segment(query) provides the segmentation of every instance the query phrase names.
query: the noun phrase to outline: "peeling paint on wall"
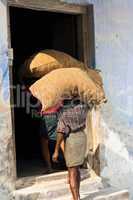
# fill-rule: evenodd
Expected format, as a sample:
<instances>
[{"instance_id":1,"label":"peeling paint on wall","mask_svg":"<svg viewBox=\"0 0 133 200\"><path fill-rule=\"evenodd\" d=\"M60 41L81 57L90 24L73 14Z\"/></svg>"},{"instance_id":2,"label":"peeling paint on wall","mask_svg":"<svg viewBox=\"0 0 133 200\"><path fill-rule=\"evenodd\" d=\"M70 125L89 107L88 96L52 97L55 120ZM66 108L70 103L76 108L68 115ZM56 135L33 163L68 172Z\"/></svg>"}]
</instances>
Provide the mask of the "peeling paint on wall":
<instances>
[{"instance_id":1,"label":"peeling paint on wall","mask_svg":"<svg viewBox=\"0 0 133 200\"><path fill-rule=\"evenodd\" d=\"M14 162L13 150L12 131L11 119L10 104L10 100L9 79L9 75L8 60L8 56L7 54L8 50L7 29L7 10L6 1L2 0L0 0L0 199L3 200L11 200L10 192L13 190L15 182L14 181L15 174L13 169L15 169Z\"/></svg>"},{"instance_id":2,"label":"peeling paint on wall","mask_svg":"<svg viewBox=\"0 0 133 200\"><path fill-rule=\"evenodd\" d=\"M8 50L7 27L7 14L6 9L7 9L5 1L0 1L0 102L1 106L0 110L3 110L2 106L3 107L7 110L9 106L9 98L10 100L9 91L9 83L8 60Z\"/></svg>"}]
</instances>

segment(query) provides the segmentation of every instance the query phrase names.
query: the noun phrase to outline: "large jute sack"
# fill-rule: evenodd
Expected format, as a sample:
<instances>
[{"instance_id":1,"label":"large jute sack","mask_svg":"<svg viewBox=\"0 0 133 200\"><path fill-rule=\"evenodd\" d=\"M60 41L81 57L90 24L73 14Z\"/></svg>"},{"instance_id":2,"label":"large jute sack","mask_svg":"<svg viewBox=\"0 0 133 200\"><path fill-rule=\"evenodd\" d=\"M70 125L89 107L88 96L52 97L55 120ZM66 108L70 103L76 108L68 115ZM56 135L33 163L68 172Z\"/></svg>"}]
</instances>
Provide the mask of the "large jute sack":
<instances>
[{"instance_id":1,"label":"large jute sack","mask_svg":"<svg viewBox=\"0 0 133 200\"><path fill-rule=\"evenodd\" d=\"M74 67L83 69L87 71L88 75L97 85L102 86L103 84L102 79L99 73L97 70L89 68L90 67L83 65L85 64L81 62L69 55L63 52L57 51L58 50L46 49L48 50L44 50L33 55L25 61L24 66L23 64L19 72L19 79L21 80L24 78L30 78L34 77L35 78L40 78L55 69L62 68L69 68Z\"/></svg>"},{"instance_id":2,"label":"large jute sack","mask_svg":"<svg viewBox=\"0 0 133 200\"><path fill-rule=\"evenodd\" d=\"M42 110L46 110L51 107L57 104L62 98L75 95L78 95L82 101L89 103L92 102L96 104L100 104L105 98L104 92L101 88L96 86L96 85L83 69L75 68L61 68L63 69L58 69L54 70L41 78L37 81L29 88L31 92L42 104Z\"/></svg>"},{"instance_id":3,"label":"large jute sack","mask_svg":"<svg viewBox=\"0 0 133 200\"><path fill-rule=\"evenodd\" d=\"M22 78L35 77L39 78L45 75L51 71L55 69L62 68L72 68L70 67L84 68L84 66L81 62L69 55L63 52L58 51L56 50L48 49L39 52L33 55L28 59L26 60L24 64L21 68L20 71L20 75Z\"/></svg>"}]
</instances>

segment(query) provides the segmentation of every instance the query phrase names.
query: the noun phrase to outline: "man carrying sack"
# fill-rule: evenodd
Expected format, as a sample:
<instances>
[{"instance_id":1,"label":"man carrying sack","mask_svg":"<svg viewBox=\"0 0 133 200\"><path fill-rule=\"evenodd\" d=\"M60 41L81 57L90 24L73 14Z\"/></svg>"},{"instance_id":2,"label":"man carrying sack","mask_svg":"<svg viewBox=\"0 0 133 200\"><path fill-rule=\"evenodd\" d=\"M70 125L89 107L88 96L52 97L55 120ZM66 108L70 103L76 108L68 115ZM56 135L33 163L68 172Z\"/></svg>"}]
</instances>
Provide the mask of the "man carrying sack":
<instances>
[{"instance_id":1,"label":"man carrying sack","mask_svg":"<svg viewBox=\"0 0 133 200\"><path fill-rule=\"evenodd\" d=\"M78 99L76 98L72 98L74 99L68 99L64 100L64 105L62 111L60 112L59 119L57 127L57 139L56 144L55 151L53 155L53 162L57 162L58 158L60 145L63 139L64 141L65 139L65 157L66 163L68 170L68 175L71 192L72 192L73 200L78 200L80 199L80 195L79 191L80 187L80 173L79 169L82 164L83 164L85 156L86 146L86 136L84 131L86 123L86 119L89 108L89 106Z\"/></svg>"}]
</instances>

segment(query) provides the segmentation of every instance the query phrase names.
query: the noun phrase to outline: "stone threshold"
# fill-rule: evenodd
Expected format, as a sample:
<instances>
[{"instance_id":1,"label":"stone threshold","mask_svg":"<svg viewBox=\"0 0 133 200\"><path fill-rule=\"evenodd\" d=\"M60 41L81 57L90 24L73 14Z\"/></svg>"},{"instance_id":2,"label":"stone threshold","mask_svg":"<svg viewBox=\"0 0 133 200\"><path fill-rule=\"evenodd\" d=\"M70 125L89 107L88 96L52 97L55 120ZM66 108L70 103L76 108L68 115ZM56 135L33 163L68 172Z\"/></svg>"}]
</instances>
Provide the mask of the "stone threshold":
<instances>
[{"instance_id":1,"label":"stone threshold","mask_svg":"<svg viewBox=\"0 0 133 200\"><path fill-rule=\"evenodd\" d=\"M32 184L37 184L43 182L47 183L47 182L52 184L53 181L62 180L66 181L67 180L67 176L68 172L66 171L62 171L64 172L57 172L49 174L42 175L40 176L32 176L20 178L19 177L16 181L16 190L23 188L24 188L34 185ZM82 169L81 172L81 179L83 180L90 177L91 176L90 174L90 170L86 169Z\"/></svg>"}]
</instances>

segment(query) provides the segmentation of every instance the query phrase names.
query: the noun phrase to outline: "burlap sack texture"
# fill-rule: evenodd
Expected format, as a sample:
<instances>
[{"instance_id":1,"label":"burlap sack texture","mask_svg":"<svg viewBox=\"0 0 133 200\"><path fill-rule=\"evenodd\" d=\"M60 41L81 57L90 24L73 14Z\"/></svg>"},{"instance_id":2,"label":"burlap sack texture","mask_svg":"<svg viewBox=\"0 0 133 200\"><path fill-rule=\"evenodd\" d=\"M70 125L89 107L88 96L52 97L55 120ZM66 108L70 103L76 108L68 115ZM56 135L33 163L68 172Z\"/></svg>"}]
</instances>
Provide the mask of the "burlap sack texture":
<instances>
[{"instance_id":1,"label":"burlap sack texture","mask_svg":"<svg viewBox=\"0 0 133 200\"><path fill-rule=\"evenodd\" d=\"M84 70L77 68L63 68L61 69L57 69L50 72L37 81L29 88L32 94L38 99L39 99L42 104L42 110L46 110L51 107L55 105L65 96L69 96L78 95L82 101L89 103L91 102L95 104L99 104L103 102L105 99L104 91L100 88L102 87L96 85L91 78L89 78L87 74Z\"/></svg>"},{"instance_id":2,"label":"burlap sack texture","mask_svg":"<svg viewBox=\"0 0 133 200\"><path fill-rule=\"evenodd\" d=\"M79 61L67 54L66 53L55 50L50 49L46 49L46 50L41 51L33 55L28 59L26 60L24 64L21 68L19 74L20 77L21 75L21 79L24 78L32 78L32 77L36 78L40 78L50 72L55 69L62 68L68 68L75 67L84 69L84 67L83 63Z\"/></svg>"},{"instance_id":3,"label":"burlap sack texture","mask_svg":"<svg viewBox=\"0 0 133 200\"><path fill-rule=\"evenodd\" d=\"M46 49L48 50L44 50L33 55L28 59L26 60L24 64L21 68L19 72L19 76L21 80L24 78L40 78L55 69L62 68L69 68L73 67L80 68L86 70L86 71L91 79L98 85L101 86L103 85L102 79L100 75L97 71L86 66L81 62L69 55L63 52L61 52L56 50Z\"/></svg>"}]
</instances>

